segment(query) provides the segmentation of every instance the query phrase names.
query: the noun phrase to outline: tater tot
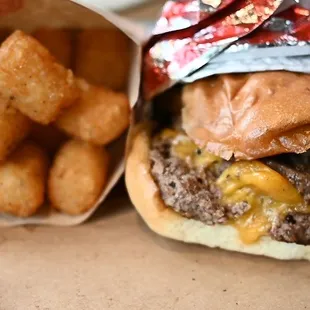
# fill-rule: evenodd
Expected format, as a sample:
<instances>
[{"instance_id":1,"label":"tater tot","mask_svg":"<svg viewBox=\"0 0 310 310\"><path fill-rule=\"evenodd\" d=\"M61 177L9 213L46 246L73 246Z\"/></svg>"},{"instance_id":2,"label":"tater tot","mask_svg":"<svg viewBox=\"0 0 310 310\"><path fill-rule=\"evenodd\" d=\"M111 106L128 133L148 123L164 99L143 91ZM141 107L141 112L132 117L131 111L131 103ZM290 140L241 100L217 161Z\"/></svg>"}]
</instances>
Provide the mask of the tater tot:
<instances>
[{"instance_id":1,"label":"tater tot","mask_svg":"<svg viewBox=\"0 0 310 310\"><path fill-rule=\"evenodd\" d=\"M72 48L72 32L68 29L59 29L45 28L41 28L36 30L33 34L34 37L47 48L50 52L61 64L67 68L69 68L71 64Z\"/></svg>"},{"instance_id":2,"label":"tater tot","mask_svg":"<svg viewBox=\"0 0 310 310\"><path fill-rule=\"evenodd\" d=\"M8 98L13 106L21 112L33 120L43 124L47 124L55 120L63 108L70 106L75 101L79 94L72 72L56 62L53 56L35 39L27 35L20 31L16 31L0 46L0 90L3 95Z\"/></svg>"},{"instance_id":3,"label":"tater tot","mask_svg":"<svg viewBox=\"0 0 310 310\"><path fill-rule=\"evenodd\" d=\"M55 157L54 162L50 171L48 183L48 194L52 207L70 215L75 215L83 213L91 208L99 197L106 183L108 168L108 153L101 147L96 146L77 140L71 140L64 144Z\"/></svg>"},{"instance_id":4,"label":"tater tot","mask_svg":"<svg viewBox=\"0 0 310 310\"><path fill-rule=\"evenodd\" d=\"M117 91L120 90L124 90L127 84L130 62L130 41L128 37L118 29L88 29L81 31L77 38L75 69L77 76L84 78L91 83L98 85L103 85Z\"/></svg>"},{"instance_id":5,"label":"tater tot","mask_svg":"<svg viewBox=\"0 0 310 310\"><path fill-rule=\"evenodd\" d=\"M7 101L0 97L0 162L7 157L10 152L29 134L31 127L31 123L30 119L25 116L18 111L14 108L9 106Z\"/></svg>"},{"instance_id":6,"label":"tater tot","mask_svg":"<svg viewBox=\"0 0 310 310\"><path fill-rule=\"evenodd\" d=\"M30 139L37 143L40 146L46 150L49 154L53 155L66 140L67 136L61 131L54 126L52 125L43 125L36 123L32 124L32 129L30 135Z\"/></svg>"},{"instance_id":7,"label":"tater tot","mask_svg":"<svg viewBox=\"0 0 310 310\"><path fill-rule=\"evenodd\" d=\"M78 83L81 90L81 96L75 104L64 112L58 119L56 122L56 126L71 136L79 138L85 141L100 145L104 145L110 142L119 136L128 127L130 115L129 103L127 98L124 94L115 92L102 87L92 86L83 80L79 80Z\"/></svg>"},{"instance_id":8,"label":"tater tot","mask_svg":"<svg viewBox=\"0 0 310 310\"><path fill-rule=\"evenodd\" d=\"M48 162L46 154L36 145L30 142L24 142L21 146L16 149L8 159L8 160L0 164L0 212L2 212L21 217L27 217L35 213L44 202L46 182L48 170Z\"/></svg>"}]
</instances>

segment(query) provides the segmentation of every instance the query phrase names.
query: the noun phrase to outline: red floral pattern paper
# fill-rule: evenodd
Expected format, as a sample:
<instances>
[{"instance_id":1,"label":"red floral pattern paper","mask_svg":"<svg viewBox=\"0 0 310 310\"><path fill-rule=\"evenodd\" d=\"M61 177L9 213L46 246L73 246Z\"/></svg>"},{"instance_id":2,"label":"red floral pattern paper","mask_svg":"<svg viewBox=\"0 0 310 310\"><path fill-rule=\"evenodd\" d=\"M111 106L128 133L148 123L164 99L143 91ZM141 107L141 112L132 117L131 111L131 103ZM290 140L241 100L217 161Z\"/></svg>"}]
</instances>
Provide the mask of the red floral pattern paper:
<instances>
[{"instance_id":1,"label":"red floral pattern paper","mask_svg":"<svg viewBox=\"0 0 310 310\"><path fill-rule=\"evenodd\" d=\"M240 0L232 1L226 8L221 10L209 17L186 29L170 32L153 38L152 45L147 51L144 58L144 85L143 89L145 98L149 98L162 91L174 83L205 65L214 57L220 53L230 45L255 30L275 12L283 1L280 0ZM177 2L185 2L181 0Z\"/></svg>"}]
</instances>

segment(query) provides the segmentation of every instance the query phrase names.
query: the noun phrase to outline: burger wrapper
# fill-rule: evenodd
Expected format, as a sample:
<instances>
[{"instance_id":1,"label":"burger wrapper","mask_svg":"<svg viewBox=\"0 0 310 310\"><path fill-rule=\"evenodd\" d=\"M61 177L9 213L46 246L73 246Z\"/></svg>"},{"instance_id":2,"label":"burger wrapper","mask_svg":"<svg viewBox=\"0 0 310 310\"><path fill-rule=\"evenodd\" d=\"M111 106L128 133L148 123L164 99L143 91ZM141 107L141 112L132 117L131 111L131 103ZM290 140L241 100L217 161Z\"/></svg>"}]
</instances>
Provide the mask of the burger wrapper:
<instances>
[{"instance_id":1,"label":"burger wrapper","mask_svg":"<svg viewBox=\"0 0 310 310\"><path fill-rule=\"evenodd\" d=\"M281 70L309 73L310 63L310 5L309 1L301 1L297 2L289 0L265 1L252 0L250 5L248 1L202 0L180 0L178 1L167 1L160 18L155 27L154 34L145 50L143 72L144 76L143 93L145 99L149 99L162 92L179 82L189 83L202 78L216 74Z\"/></svg>"},{"instance_id":2,"label":"burger wrapper","mask_svg":"<svg viewBox=\"0 0 310 310\"><path fill-rule=\"evenodd\" d=\"M199 70L184 78L182 82L187 83L216 74L235 73L242 73L264 71L272 71L283 70L304 73L310 73L310 26L309 15L310 4L296 7L290 6L286 3L283 3L281 10L262 25L262 27L252 34L240 41L232 45Z\"/></svg>"},{"instance_id":3,"label":"burger wrapper","mask_svg":"<svg viewBox=\"0 0 310 310\"><path fill-rule=\"evenodd\" d=\"M132 41L132 50L127 52L132 54L131 71L128 80L127 91L132 108L135 104L138 94L140 79L140 62L141 57L140 46L140 42L144 36L144 32L141 27L104 9L104 1L99 1L77 0L73 1L67 0L25 0L23 1L12 1L5 12L0 11L1 16L0 23L0 28L5 28L20 29L27 32L30 32L39 27L62 28L101 28L116 27L120 29L130 37ZM124 157L123 159L125 140L125 134L116 141L107 146L111 160L109 164L109 177L105 188L100 196L92 208L84 214L73 216L68 215L55 211L48 206L43 206L37 214L28 218L21 218L0 214L0 227L5 227L29 224L36 224L62 226L76 225L85 221L90 217L106 198L109 193L123 174L124 168Z\"/></svg>"}]
</instances>

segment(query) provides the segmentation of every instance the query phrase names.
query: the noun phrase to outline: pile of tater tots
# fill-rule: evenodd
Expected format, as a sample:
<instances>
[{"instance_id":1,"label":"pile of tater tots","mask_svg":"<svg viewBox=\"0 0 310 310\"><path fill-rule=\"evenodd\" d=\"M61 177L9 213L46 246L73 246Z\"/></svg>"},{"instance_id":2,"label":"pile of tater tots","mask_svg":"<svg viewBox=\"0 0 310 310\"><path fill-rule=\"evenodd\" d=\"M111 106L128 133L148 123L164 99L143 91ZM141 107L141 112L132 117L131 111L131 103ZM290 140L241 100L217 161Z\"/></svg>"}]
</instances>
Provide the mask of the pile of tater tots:
<instances>
[{"instance_id":1,"label":"pile of tater tots","mask_svg":"<svg viewBox=\"0 0 310 310\"><path fill-rule=\"evenodd\" d=\"M130 55L130 40L119 30L112 28L79 30L63 29L38 29L30 35L18 30L6 35L0 47L0 213L23 217L28 217L38 212L42 206L47 205L56 210L72 215L80 214L92 208L105 187L109 174L109 156L106 146L120 136L128 128L130 113L129 102L125 94L128 78Z\"/></svg>"}]
</instances>

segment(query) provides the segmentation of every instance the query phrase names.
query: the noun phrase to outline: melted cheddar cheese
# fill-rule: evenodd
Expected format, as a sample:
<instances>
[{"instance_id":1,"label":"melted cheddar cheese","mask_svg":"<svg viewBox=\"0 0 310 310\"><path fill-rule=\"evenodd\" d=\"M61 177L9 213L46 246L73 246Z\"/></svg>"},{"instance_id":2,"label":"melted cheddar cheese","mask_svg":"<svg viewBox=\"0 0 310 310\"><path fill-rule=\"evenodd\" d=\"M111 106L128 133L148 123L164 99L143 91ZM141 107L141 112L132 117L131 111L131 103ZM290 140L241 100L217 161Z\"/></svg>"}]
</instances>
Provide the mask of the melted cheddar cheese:
<instances>
[{"instance_id":1,"label":"melted cheddar cheese","mask_svg":"<svg viewBox=\"0 0 310 310\"><path fill-rule=\"evenodd\" d=\"M258 161L243 161L233 163L230 167L226 169L216 181L216 185L222 190L222 200L223 204L233 204L245 202L250 206L249 210L240 218L232 219L228 224L232 225L238 230L241 241L248 244L255 242L261 237L268 234L273 222L279 218L283 218L291 211L305 213L310 213L310 207L305 205L304 201L294 186L283 176L262 163ZM196 168L206 168L222 159L198 148L196 144L185 135L173 130L165 130L161 133L160 138L168 139L172 139L172 146L171 151L173 155L180 158Z\"/></svg>"},{"instance_id":2,"label":"melted cheddar cheese","mask_svg":"<svg viewBox=\"0 0 310 310\"><path fill-rule=\"evenodd\" d=\"M214 155L198 148L196 144L185 135L181 134L177 131L169 129L166 129L161 132L160 138L165 139L173 139L172 143L172 147L171 151L173 155L185 161L189 164L197 168L203 168L207 167L211 165L215 162L220 162L221 158Z\"/></svg>"},{"instance_id":3,"label":"melted cheddar cheese","mask_svg":"<svg viewBox=\"0 0 310 310\"><path fill-rule=\"evenodd\" d=\"M283 218L289 211L302 212L310 212L309 207L305 206L302 198L294 186L284 177L259 161L242 161L233 164L223 172L216 182L217 186L222 190L223 196L222 200L226 204L232 204L245 201L250 205L250 209L240 218L231 223L238 229L241 240L245 243L252 243L256 241L270 230L272 224L278 217Z\"/></svg>"}]
</instances>

